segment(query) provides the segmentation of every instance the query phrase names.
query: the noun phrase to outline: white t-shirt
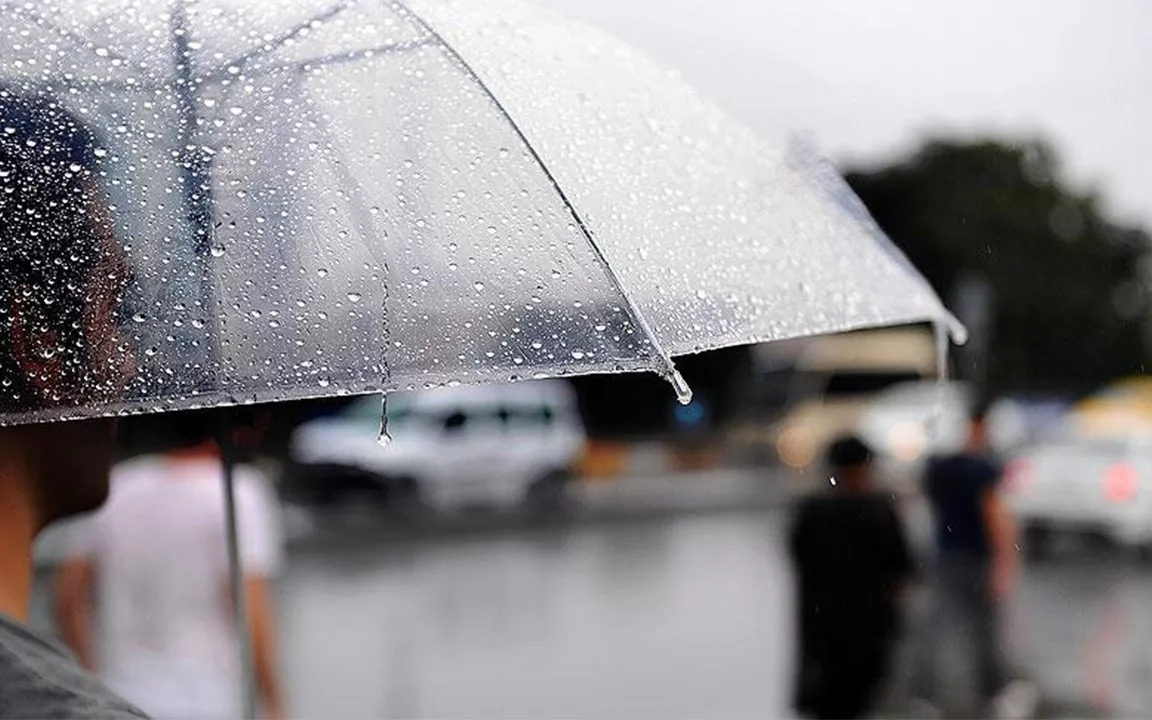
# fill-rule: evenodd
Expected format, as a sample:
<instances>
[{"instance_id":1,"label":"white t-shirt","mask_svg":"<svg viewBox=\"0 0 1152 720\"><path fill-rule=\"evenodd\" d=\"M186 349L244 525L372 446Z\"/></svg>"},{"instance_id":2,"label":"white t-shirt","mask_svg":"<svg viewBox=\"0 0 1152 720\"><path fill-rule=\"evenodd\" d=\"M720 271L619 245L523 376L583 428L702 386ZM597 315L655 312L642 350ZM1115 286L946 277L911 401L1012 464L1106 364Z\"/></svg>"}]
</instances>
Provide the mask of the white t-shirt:
<instances>
[{"instance_id":1,"label":"white t-shirt","mask_svg":"<svg viewBox=\"0 0 1152 720\"><path fill-rule=\"evenodd\" d=\"M218 459L184 459L150 456L123 463L113 470L110 498L100 511L79 521L69 530L69 556L90 558L96 566L97 670L108 685L158 720L172 718L240 717L236 635L230 605L223 480ZM245 574L274 575L281 561L283 541L277 505L265 477L250 467L236 470L236 507L240 557Z\"/></svg>"}]
</instances>

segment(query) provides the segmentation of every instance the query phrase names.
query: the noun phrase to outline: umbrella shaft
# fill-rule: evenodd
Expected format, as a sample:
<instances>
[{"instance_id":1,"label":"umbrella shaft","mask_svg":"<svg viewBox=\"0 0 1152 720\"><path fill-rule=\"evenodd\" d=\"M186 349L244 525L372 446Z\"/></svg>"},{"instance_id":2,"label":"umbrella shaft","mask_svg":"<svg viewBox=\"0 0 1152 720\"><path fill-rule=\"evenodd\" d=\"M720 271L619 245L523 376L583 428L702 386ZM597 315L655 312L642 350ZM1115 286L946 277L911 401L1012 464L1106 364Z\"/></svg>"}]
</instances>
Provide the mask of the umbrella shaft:
<instances>
[{"instance_id":1,"label":"umbrella shaft","mask_svg":"<svg viewBox=\"0 0 1152 720\"><path fill-rule=\"evenodd\" d=\"M256 718L256 703L254 683L254 667L246 592L240 556L235 495L235 456L232 441L232 424L229 408L221 409L219 441L223 470L226 516L226 535L229 560L229 581L238 644L240 676L240 695L242 702L243 718Z\"/></svg>"}]
</instances>

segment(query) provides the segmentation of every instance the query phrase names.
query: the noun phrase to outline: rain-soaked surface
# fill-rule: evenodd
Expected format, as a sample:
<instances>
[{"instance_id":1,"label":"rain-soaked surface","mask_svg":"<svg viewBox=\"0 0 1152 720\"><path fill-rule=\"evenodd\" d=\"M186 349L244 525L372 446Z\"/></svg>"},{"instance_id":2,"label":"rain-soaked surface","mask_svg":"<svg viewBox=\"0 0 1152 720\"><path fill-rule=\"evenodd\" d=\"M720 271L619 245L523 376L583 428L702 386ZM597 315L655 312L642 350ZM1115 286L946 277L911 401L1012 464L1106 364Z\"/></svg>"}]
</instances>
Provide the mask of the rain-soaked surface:
<instances>
[{"instance_id":1,"label":"rain-soaked surface","mask_svg":"<svg viewBox=\"0 0 1152 720\"><path fill-rule=\"evenodd\" d=\"M734 481L707 511L705 497L693 492L679 498L643 496L595 502L595 509L563 527L543 527L497 514L464 516L418 530L379 526L379 519L362 513L323 522L321 531L297 539L278 583L281 677L293 717L434 718L509 717L790 718L788 703L793 664L792 576L784 550L788 505L780 494L752 496ZM1146 717L1152 714L1152 696L1144 679L1152 668L1152 572L1132 555L1103 544L1066 539L1046 559L1026 561L1014 601L1004 617L1005 648L1017 674L1035 680L1042 694L1041 717ZM951 637L944 658L946 699L962 718L980 715L970 702L971 672ZM910 659L905 646L880 716L900 716ZM48 630L47 571L40 576L33 624ZM929 535L924 510L912 504L905 515L914 541Z\"/></svg>"},{"instance_id":2,"label":"rain-soaked surface","mask_svg":"<svg viewBox=\"0 0 1152 720\"><path fill-rule=\"evenodd\" d=\"M586 524L565 528L500 530L427 537L417 542L349 540L299 546L281 583L282 666L293 713L302 717L450 717L715 718L787 717L793 658L792 577L784 550L787 512L780 508ZM1145 612L1152 597L1152 577L1128 555L1111 548L1072 543L1048 560L1026 563L1015 602L1005 617L1006 648L1018 673L1036 681L1042 693L1041 717L1140 717L1152 712L1152 699L1143 680L1152 664L1152 623ZM947 698L964 708L971 670L957 653L954 638L945 657ZM899 670L881 716L900 716L902 680ZM909 515L913 533L923 535L925 517L914 509ZM904 655L896 665L906 670L911 659Z\"/></svg>"},{"instance_id":3,"label":"rain-soaked surface","mask_svg":"<svg viewBox=\"0 0 1152 720\"><path fill-rule=\"evenodd\" d=\"M281 584L282 650L286 687L293 714L302 717L574 717L597 718L642 717L686 718L779 716L785 707L791 637L790 588L777 515L738 514L448 538L411 545L364 545L297 553Z\"/></svg>"}]
</instances>

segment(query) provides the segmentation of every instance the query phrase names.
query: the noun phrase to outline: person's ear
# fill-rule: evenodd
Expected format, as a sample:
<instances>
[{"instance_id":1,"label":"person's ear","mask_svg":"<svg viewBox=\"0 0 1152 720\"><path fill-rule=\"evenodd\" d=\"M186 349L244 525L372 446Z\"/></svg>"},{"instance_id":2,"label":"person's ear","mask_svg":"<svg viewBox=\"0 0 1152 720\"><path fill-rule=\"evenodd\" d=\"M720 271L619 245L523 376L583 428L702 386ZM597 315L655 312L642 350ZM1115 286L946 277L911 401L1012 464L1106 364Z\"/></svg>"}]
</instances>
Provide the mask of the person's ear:
<instances>
[{"instance_id":1,"label":"person's ear","mask_svg":"<svg viewBox=\"0 0 1152 720\"><path fill-rule=\"evenodd\" d=\"M12 358L28 386L34 389L41 401L66 392L64 363L66 359L59 334L45 327L37 327L27 312L27 304L21 289L16 290L10 314L10 328L9 335Z\"/></svg>"}]
</instances>

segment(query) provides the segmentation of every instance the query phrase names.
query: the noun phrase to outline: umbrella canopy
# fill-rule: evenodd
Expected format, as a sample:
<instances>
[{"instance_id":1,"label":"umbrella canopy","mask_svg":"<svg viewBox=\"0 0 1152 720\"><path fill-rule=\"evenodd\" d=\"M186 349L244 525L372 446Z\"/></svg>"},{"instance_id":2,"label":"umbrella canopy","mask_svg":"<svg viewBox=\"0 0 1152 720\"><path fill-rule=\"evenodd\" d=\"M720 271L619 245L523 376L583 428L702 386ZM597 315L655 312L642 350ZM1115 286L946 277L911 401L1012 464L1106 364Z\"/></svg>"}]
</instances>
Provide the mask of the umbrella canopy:
<instances>
[{"instance_id":1,"label":"umbrella canopy","mask_svg":"<svg viewBox=\"0 0 1152 720\"><path fill-rule=\"evenodd\" d=\"M936 295L819 168L761 140L632 50L590 28L514 2L280 0L276 2L104 0L0 1L0 215L33 220L0 231L6 252L0 290L12 343L34 346L33 363L10 351L0 358L0 421L8 423L580 373L650 370L677 380L671 356L731 345L885 324L948 320ZM78 335L56 326L62 307L86 329ZM84 284L91 269L106 292ZM87 229L60 227L61 216Z\"/></svg>"}]
</instances>

